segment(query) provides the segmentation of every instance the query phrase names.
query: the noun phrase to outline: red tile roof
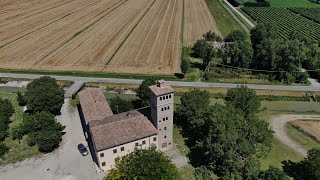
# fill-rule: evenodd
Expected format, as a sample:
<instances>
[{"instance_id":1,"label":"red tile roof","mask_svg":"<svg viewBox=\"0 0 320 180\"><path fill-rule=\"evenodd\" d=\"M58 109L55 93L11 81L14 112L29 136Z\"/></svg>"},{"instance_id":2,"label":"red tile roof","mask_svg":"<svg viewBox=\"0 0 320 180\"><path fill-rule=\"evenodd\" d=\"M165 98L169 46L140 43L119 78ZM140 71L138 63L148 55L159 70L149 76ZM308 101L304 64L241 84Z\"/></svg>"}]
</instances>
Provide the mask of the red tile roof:
<instances>
[{"instance_id":1,"label":"red tile roof","mask_svg":"<svg viewBox=\"0 0 320 180\"><path fill-rule=\"evenodd\" d=\"M87 88L78 93L83 114L84 118L86 122L87 123L91 121L105 119L105 118L113 115L112 111L109 105L101 88Z\"/></svg>"},{"instance_id":2,"label":"red tile roof","mask_svg":"<svg viewBox=\"0 0 320 180\"><path fill-rule=\"evenodd\" d=\"M147 117L143 114L136 110L118 114L106 118L102 120L90 121L89 123L91 131L92 138L96 147L97 151L103 150L123 144L127 143L157 134L157 130Z\"/></svg>"},{"instance_id":3,"label":"red tile roof","mask_svg":"<svg viewBox=\"0 0 320 180\"><path fill-rule=\"evenodd\" d=\"M174 91L174 89L163 80L158 80L156 85L149 86L150 90L157 96L166 94L173 93Z\"/></svg>"}]
</instances>

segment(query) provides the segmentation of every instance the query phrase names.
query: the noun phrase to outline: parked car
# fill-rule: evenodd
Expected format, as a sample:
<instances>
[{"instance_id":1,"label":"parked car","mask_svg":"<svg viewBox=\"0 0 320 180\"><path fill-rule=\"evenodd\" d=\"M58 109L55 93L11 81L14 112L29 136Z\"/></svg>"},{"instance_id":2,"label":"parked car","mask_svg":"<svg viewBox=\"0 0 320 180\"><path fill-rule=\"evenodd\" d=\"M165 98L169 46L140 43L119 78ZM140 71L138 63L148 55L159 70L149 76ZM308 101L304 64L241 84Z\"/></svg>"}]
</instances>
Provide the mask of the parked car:
<instances>
[{"instance_id":1,"label":"parked car","mask_svg":"<svg viewBox=\"0 0 320 180\"><path fill-rule=\"evenodd\" d=\"M86 147L81 143L78 145L78 149L83 156L87 156L88 155L88 151Z\"/></svg>"}]
</instances>

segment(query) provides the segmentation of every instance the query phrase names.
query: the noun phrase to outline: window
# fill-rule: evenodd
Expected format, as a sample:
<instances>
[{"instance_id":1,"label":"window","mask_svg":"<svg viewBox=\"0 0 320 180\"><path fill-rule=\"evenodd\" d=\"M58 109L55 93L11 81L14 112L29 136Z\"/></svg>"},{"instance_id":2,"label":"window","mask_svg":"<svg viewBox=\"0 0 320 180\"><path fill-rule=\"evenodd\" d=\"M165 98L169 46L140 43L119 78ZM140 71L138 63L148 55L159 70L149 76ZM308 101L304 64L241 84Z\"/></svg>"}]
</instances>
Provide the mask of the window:
<instances>
[{"instance_id":1,"label":"window","mask_svg":"<svg viewBox=\"0 0 320 180\"><path fill-rule=\"evenodd\" d=\"M164 126L164 130L167 130L166 126L165 128Z\"/></svg>"},{"instance_id":2,"label":"window","mask_svg":"<svg viewBox=\"0 0 320 180\"><path fill-rule=\"evenodd\" d=\"M169 95L169 98L171 98L171 95Z\"/></svg>"},{"instance_id":3,"label":"window","mask_svg":"<svg viewBox=\"0 0 320 180\"><path fill-rule=\"evenodd\" d=\"M105 166L107 164L104 162L102 162L102 166Z\"/></svg>"},{"instance_id":4,"label":"window","mask_svg":"<svg viewBox=\"0 0 320 180\"><path fill-rule=\"evenodd\" d=\"M162 97L160 97L160 100L162 100Z\"/></svg>"},{"instance_id":5,"label":"window","mask_svg":"<svg viewBox=\"0 0 320 180\"><path fill-rule=\"evenodd\" d=\"M121 151L124 151L124 147L121 147Z\"/></svg>"},{"instance_id":6,"label":"window","mask_svg":"<svg viewBox=\"0 0 320 180\"><path fill-rule=\"evenodd\" d=\"M163 137L166 138L166 136Z\"/></svg>"},{"instance_id":7,"label":"window","mask_svg":"<svg viewBox=\"0 0 320 180\"><path fill-rule=\"evenodd\" d=\"M102 153L101 152L100 157L104 157L104 153Z\"/></svg>"},{"instance_id":8,"label":"window","mask_svg":"<svg viewBox=\"0 0 320 180\"><path fill-rule=\"evenodd\" d=\"M155 137L154 136L153 141L156 141L158 139Z\"/></svg>"},{"instance_id":9,"label":"window","mask_svg":"<svg viewBox=\"0 0 320 180\"><path fill-rule=\"evenodd\" d=\"M168 99L168 96L166 96L166 99Z\"/></svg>"},{"instance_id":10,"label":"window","mask_svg":"<svg viewBox=\"0 0 320 180\"><path fill-rule=\"evenodd\" d=\"M169 145L171 145L171 142L169 142Z\"/></svg>"},{"instance_id":11,"label":"window","mask_svg":"<svg viewBox=\"0 0 320 180\"><path fill-rule=\"evenodd\" d=\"M161 108L161 111L163 111L163 108Z\"/></svg>"},{"instance_id":12,"label":"window","mask_svg":"<svg viewBox=\"0 0 320 180\"><path fill-rule=\"evenodd\" d=\"M168 117L166 117L166 120L168 120Z\"/></svg>"},{"instance_id":13,"label":"window","mask_svg":"<svg viewBox=\"0 0 320 180\"><path fill-rule=\"evenodd\" d=\"M135 146L139 146L139 143L135 143Z\"/></svg>"},{"instance_id":14,"label":"window","mask_svg":"<svg viewBox=\"0 0 320 180\"><path fill-rule=\"evenodd\" d=\"M142 141L142 143L143 145L147 143L144 141L146 140Z\"/></svg>"},{"instance_id":15,"label":"window","mask_svg":"<svg viewBox=\"0 0 320 180\"><path fill-rule=\"evenodd\" d=\"M161 131L161 129L158 130Z\"/></svg>"},{"instance_id":16,"label":"window","mask_svg":"<svg viewBox=\"0 0 320 180\"><path fill-rule=\"evenodd\" d=\"M163 118L163 122L164 121L167 119Z\"/></svg>"},{"instance_id":17,"label":"window","mask_svg":"<svg viewBox=\"0 0 320 180\"><path fill-rule=\"evenodd\" d=\"M169 110L170 108L168 105L167 109Z\"/></svg>"},{"instance_id":18,"label":"window","mask_svg":"<svg viewBox=\"0 0 320 180\"><path fill-rule=\"evenodd\" d=\"M166 148L167 147L167 143L163 143L162 146L162 148Z\"/></svg>"},{"instance_id":19,"label":"window","mask_svg":"<svg viewBox=\"0 0 320 180\"><path fill-rule=\"evenodd\" d=\"M163 109L166 110L168 108L166 107Z\"/></svg>"},{"instance_id":20,"label":"window","mask_svg":"<svg viewBox=\"0 0 320 180\"><path fill-rule=\"evenodd\" d=\"M117 149L115 149L114 148L113 153L117 153Z\"/></svg>"}]
</instances>

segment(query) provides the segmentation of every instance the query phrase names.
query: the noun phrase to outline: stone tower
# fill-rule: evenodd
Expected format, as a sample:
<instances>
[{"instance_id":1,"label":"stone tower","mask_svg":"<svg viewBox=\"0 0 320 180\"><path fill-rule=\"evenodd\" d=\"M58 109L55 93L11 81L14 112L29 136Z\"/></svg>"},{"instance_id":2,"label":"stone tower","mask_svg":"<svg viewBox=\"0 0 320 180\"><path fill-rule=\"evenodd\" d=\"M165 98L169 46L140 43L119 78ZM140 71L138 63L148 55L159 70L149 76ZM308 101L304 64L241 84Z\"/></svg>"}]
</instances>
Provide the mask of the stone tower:
<instances>
[{"instance_id":1,"label":"stone tower","mask_svg":"<svg viewBox=\"0 0 320 180\"><path fill-rule=\"evenodd\" d=\"M172 148L173 142L173 121L174 99L174 91L172 87L167 84L164 80L158 80L156 84L157 85L150 86L151 92L151 117L152 122L157 129L158 131L158 146L157 148L162 151L170 150Z\"/></svg>"}]
</instances>

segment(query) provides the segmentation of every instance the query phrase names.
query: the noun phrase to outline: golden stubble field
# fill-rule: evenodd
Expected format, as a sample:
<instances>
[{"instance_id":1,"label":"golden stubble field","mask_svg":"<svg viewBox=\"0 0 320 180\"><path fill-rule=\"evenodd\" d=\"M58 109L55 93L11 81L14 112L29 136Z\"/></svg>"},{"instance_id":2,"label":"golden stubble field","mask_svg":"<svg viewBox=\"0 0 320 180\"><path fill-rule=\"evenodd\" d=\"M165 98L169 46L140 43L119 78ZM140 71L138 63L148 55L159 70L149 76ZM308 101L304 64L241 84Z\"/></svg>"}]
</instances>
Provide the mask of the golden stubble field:
<instances>
[{"instance_id":1,"label":"golden stubble field","mask_svg":"<svg viewBox=\"0 0 320 180\"><path fill-rule=\"evenodd\" d=\"M298 128L307 133L315 138L320 142L320 121L312 121L302 120L298 120L300 121L295 121L291 123L294 126Z\"/></svg>"},{"instance_id":2,"label":"golden stubble field","mask_svg":"<svg viewBox=\"0 0 320 180\"><path fill-rule=\"evenodd\" d=\"M135 73L172 74L179 71L181 49L182 45L181 38L181 32L186 45L190 45L200 38L202 34L210 30L218 33L214 20L209 11L204 0L76 0L1 0L0 5L0 69L10 69L66 71L97 71Z\"/></svg>"}]
</instances>

